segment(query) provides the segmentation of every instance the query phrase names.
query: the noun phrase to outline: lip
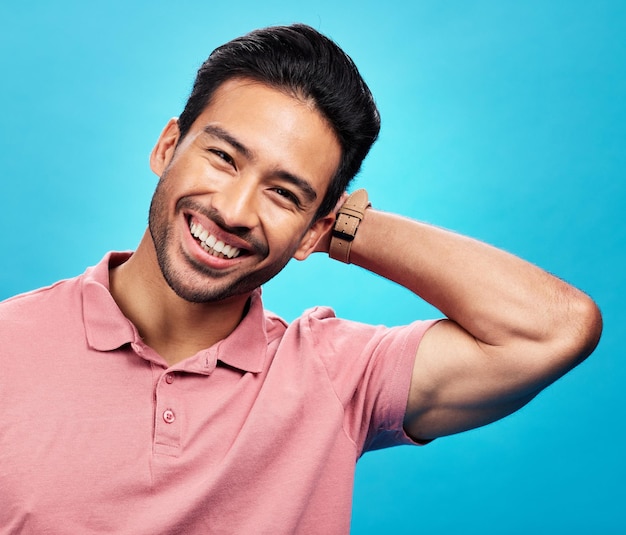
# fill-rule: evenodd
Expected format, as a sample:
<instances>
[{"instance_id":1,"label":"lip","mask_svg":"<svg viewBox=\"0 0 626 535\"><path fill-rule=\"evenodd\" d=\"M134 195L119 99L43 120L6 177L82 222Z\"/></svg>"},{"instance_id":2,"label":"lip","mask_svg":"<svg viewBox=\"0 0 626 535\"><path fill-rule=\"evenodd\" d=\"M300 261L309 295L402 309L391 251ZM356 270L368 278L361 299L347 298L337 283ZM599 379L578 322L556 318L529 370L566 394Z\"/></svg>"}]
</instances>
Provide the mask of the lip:
<instances>
[{"instance_id":1,"label":"lip","mask_svg":"<svg viewBox=\"0 0 626 535\"><path fill-rule=\"evenodd\" d=\"M234 266L253 253L253 249L251 245L240 238L226 232L209 219L199 215L186 212L182 214L184 227L184 236L187 250L196 260L209 267L219 269L229 268ZM208 252L201 246L199 241L191 234L190 225L191 220L200 225L219 240L232 247L236 247L240 252L238 256L232 258L216 256Z\"/></svg>"}]
</instances>

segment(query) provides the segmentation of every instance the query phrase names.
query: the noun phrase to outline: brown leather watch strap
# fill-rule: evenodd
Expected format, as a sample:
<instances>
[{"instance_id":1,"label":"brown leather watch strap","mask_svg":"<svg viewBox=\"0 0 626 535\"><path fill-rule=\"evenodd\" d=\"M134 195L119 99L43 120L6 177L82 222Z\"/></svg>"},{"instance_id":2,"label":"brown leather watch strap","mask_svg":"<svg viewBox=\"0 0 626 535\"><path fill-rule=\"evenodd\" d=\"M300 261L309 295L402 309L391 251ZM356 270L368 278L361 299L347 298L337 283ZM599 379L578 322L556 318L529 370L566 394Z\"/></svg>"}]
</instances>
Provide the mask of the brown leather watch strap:
<instances>
[{"instance_id":1,"label":"brown leather watch strap","mask_svg":"<svg viewBox=\"0 0 626 535\"><path fill-rule=\"evenodd\" d=\"M345 263L349 263L350 248L362 219L365 211L371 204L368 199L368 195L366 189L359 189L350 195L337 213L335 224L333 229L329 252L329 256L334 259Z\"/></svg>"}]
</instances>

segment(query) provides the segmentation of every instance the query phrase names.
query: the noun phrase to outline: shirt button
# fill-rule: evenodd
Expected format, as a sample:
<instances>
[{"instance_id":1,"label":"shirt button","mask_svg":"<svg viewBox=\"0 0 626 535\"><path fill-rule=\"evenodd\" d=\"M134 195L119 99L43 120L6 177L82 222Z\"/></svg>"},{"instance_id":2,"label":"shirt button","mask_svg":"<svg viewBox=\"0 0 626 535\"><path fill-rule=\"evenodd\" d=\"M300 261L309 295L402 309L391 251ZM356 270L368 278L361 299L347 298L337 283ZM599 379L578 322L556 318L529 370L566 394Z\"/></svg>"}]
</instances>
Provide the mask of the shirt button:
<instances>
[{"instance_id":1,"label":"shirt button","mask_svg":"<svg viewBox=\"0 0 626 535\"><path fill-rule=\"evenodd\" d=\"M165 380L167 384L172 384L174 380L174 378L173 374L169 373L165 375Z\"/></svg>"},{"instance_id":2,"label":"shirt button","mask_svg":"<svg viewBox=\"0 0 626 535\"><path fill-rule=\"evenodd\" d=\"M166 409L163 414L163 418L166 423L172 423L174 422L176 418L174 412L170 409Z\"/></svg>"}]
</instances>

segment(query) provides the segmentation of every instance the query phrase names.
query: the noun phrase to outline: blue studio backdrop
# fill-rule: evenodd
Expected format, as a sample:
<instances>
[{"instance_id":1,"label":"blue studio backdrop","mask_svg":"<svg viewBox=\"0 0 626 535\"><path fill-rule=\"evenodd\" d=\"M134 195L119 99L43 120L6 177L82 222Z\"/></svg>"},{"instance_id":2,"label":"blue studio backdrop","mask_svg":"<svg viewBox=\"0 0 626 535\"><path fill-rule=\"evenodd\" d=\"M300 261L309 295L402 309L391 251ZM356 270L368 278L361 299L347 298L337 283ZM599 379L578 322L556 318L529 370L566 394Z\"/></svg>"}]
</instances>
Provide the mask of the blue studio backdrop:
<instances>
[{"instance_id":1,"label":"blue studio backdrop","mask_svg":"<svg viewBox=\"0 0 626 535\"><path fill-rule=\"evenodd\" d=\"M168 119L181 111L197 68L214 47L253 28L299 21L310 24L337 41L352 56L375 95L382 114L382 133L354 185L367 188L375 206L471 235L520 255L592 294L604 312L604 337L593 356L515 415L481 429L436 441L423 448L402 447L366 454L357 467L352 533L577 534L626 533L623 389L626 379L623 349L626 245L624 209L626 205L626 2L618 0L438 1L318 1L301 4L277 0L223 4L207 1L137 1L83 2L70 0L17 2L0 1L0 87L0 227L2 231L0 299L79 274L110 249L134 249L145 229L149 202L156 180L147 166L150 149ZM302 263L294 262L263 290L266 306L289 320L311 305L330 305L344 318L394 325L440 314L404 289L353 266L346 267L317 255Z\"/></svg>"}]
</instances>

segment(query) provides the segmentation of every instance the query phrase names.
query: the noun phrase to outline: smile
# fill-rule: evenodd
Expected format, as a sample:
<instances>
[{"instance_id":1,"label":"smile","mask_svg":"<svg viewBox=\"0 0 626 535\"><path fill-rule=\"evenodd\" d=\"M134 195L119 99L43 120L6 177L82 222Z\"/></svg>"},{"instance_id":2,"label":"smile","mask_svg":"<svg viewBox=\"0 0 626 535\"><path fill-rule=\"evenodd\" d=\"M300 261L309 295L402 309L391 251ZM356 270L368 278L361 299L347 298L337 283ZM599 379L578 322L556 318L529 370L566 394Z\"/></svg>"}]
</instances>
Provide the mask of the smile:
<instances>
[{"instance_id":1,"label":"smile","mask_svg":"<svg viewBox=\"0 0 626 535\"><path fill-rule=\"evenodd\" d=\"M236 258L241 252L239 248L226 244L223 241L219 240L199 224L191 220L189 226L191 233L199 242L203 250L212 255L221 258Z\"/></svg>"}]
</instances>

